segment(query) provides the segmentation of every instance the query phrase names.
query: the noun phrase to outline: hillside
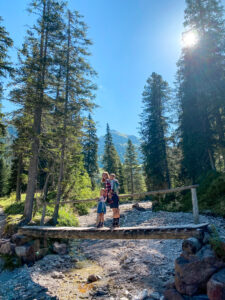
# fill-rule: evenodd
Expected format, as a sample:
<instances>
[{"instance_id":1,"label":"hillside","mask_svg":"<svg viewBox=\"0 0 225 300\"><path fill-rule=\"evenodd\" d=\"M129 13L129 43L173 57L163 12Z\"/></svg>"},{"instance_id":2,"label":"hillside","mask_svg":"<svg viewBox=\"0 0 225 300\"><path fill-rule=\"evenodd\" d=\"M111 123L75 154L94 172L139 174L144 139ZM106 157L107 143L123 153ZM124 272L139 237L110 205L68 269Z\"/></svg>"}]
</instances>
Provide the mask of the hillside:
<instances>
[{"instance_id":1,"label":"hillside","mask_svg":"<svg viewBox=\"0 0 225 300\"><path fill-rule=\"evenodd\" d=\"M132 135L127 135L119 132L115 130L111 130L112 138L113 138L113 142L118 153L121 161L123 164L124 160L124 155L126 150L127 144L128 139L130 139L135 146L137 151L138 151L138 157L140 162L141 160L141 155L139 147L140 147L140 141L136 136ZM98 158L99 166L102 167L102 162L101 162L104 151L104 136L100 136L102 137L99 137L98 154Z\"/></svg>"}]
</instances>

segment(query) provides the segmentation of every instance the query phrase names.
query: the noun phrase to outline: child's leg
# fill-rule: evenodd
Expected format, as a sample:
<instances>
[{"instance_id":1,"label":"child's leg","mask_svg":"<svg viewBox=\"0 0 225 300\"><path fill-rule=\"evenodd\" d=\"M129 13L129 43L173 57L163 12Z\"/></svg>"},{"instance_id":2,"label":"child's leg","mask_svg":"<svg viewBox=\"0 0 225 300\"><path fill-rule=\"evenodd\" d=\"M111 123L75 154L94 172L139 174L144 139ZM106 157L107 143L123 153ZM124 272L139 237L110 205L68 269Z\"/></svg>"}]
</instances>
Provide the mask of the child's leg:
<instances>
[{"instance_id":1,"label":"child's leg","mask_svg":"<svg viewBox=\"0 0 225 300\"><path fill-rule=\"evenodd\" d=\"M100 221L100 215L101 214L97 213L96 225L98 225Z\"/></svg>"},{"instance_id":2,"label":"child's leg","mask_svg":"<svg viewBox=\"0 0 225 300\"><path fill-rule=\"evenodd\" d=\"M104 213L100 213L100 221L101 223L104 222Z\"/></svg>"}]
</instances>

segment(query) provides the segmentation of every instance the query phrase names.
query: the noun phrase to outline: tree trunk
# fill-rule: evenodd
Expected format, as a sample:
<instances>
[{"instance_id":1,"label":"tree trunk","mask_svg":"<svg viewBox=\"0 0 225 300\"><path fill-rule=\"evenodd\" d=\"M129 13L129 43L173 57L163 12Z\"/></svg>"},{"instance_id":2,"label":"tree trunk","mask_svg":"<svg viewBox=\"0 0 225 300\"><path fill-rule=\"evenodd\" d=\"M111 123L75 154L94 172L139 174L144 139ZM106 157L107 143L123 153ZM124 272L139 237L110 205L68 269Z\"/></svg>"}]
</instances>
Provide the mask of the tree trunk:
<instances>
[{"instance_id":1,"label":"tree trunk","mask_svg":"<svg viewBox=\"0 0 225 300\"><path fill-rule=\"evenodd\" d=\"M221 150L221 154L223 158L223 162L224 168L225 170L225 146L224 148L225 141L225 137L223 127L223 125L220 112L219 113L219 109L216 114L216 126L219 138L219 142Z\"/></svg>"},{"instance_id":2,"label":"tree trunk","mask_svg":"<svg viewBox=\"0 0 225 300\"><path fill-rule=\"evenodd\" d=\"M20 152L18 159L17 175L16 190L16 200L18 203L21 199L21 178L22 162L22 155Z\"/></svg>"},{"instance_id":3,"label":"tree trunk","mask_svg":"<svg viewBox=\"0 0 225 300\"><path fill-rule=\"evenodd\" d=\"M50 175L49 173L48 173L46 178L43 190L43 197L42 201L43 205L42 217L40 223L41 227L42 226L44 225L44 221L46 212L46 207L47 205L46 200L48 192L48 186Z\"/></svg>"},{"instance_id":4,"label":"tree trunk","mask_svg":"<svg viewBox=\"0 0 225 300\"><path fill-rule=\"evenodd\" d=\"M214 159L211 151L208 149L209 159L210 159L210 163L212 170L216 170L215 165Z\"/></svg>"},{"instance_id":5,"label":"tree trunk","mask_svg":"<svg viewBox=\"0 0 225 300\"><path fill-rule=\"evenodd\" d=\"M41 29L40 52L40 66L41 68L37 84L37 94L38 100L35 107L34 113L33 134L34 134L32 146L32 156L30 160L28 175L28 181L24 213L25 222L28 223L32 218L33 203L36 184L37 176L38 163L39 149L40 142L39 138L41 131L42 107L44 95L44 89L46 66L46 60L48 41L48 27L45 28L46 10L46 0L44 0L43 3L42 18ZM50 8L49 0L48 3L48 12Z\"/></svg>"},{"instance_id":6,"label":"tree trunk","mask_svg":"<svg viewBox=\"0 0 225 300\"><path fill-rule=\"evenodd\" d=\"M59 207L62 191L62 184L64 169L64 160L66 144L66 140L67 120L68 105L69 97L69 83L70 55L70 45L71 41L70 28L70 21L71 15L70 17L70 13L68 10L68 17L67 44L67 48L66 69L66 90L65 99L64 112L63 133L62 145L61 149L60 166L59 174L58 183L57 197L53 216L53 224L56 225L57 223Z\"/></svg>"}]
</instances>

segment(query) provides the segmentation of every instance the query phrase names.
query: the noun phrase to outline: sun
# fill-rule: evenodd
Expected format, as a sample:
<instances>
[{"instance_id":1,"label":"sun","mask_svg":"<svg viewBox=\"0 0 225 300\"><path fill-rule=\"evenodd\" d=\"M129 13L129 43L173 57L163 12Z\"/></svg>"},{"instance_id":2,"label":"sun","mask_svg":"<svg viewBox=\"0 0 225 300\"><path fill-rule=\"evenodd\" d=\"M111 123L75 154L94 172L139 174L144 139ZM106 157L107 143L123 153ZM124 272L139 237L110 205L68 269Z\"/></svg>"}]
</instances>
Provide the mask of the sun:
<instances>
[{"instance_id":1,"label":"sun","mask_svg":"<svg viewBox=\"0 0 225 300\"><path fill-rule=\"evenodd\" d=\"M186 32L182 34L182 45L187 48L188 48L192 47L196 45L198 41L198 36L196 32L191 30L191 31Z\"/></svg>"}]
</instances>

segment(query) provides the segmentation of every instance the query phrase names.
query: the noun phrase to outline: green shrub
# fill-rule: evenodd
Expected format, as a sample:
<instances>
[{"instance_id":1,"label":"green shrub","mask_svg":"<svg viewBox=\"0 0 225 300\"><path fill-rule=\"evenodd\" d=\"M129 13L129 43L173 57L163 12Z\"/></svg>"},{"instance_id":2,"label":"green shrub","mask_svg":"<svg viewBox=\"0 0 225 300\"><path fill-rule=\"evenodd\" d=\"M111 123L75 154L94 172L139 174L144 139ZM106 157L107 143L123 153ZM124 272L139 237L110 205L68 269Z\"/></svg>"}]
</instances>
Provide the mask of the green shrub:
<instances>
[{"instance_id":1,"label":"green shrub","mask_svg":"<svg viewBox=\"0 0 225 300\"><path fill-rule=\"evenodd\" d=\"M222 259L225 260L225 252L224 245L215 226L213 224L211 227L212 231L211 236L209 242L211 245L217 256Z\"/></svg>"},{"instance_id":2,"label":"green shrub","mask_svg":"<svg viewBox=\"0 0 225 300\"><path fill-rule=\"evenodd\" d=\"M16 202L14 203L13 203L6 207L4 211L7 215L10 215L23 214L24 210L24 202Z\"/></svg>"}]
</instances>

